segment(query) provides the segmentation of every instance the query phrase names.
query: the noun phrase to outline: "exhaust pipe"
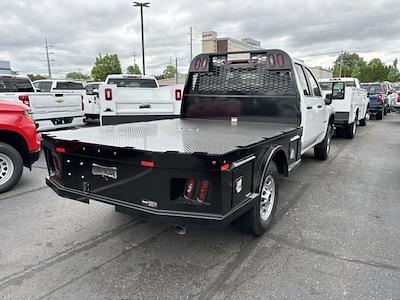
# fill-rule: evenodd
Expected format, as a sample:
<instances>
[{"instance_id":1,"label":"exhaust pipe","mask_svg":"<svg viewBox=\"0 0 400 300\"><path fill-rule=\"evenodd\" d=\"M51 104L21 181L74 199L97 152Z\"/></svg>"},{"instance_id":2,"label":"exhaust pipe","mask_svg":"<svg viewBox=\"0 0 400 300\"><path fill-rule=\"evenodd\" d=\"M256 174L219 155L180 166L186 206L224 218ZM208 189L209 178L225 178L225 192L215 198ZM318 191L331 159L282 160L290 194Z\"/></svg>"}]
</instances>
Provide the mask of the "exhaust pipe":
<instances>
[{"instance_id":1,"label":"exhaust pipe","mask_svg":"<svg viewBox=\"0 0 400 300\"><path fill-rule=\"evenodd\" d=\"M174 225L174 229L177 234L180 235L184 235L186 232L186 227L182 225Z\"/></svg>"}]
</instances>

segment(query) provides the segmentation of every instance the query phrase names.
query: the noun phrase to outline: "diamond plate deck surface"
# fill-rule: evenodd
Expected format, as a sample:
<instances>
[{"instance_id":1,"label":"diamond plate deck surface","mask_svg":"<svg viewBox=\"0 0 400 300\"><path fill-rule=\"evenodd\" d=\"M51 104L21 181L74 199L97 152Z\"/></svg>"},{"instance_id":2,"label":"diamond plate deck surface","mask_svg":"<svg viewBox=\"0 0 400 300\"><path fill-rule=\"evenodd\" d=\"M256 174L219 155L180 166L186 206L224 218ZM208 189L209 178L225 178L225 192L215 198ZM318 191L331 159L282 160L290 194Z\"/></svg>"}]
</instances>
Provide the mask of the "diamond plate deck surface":
<instances>
[{"instance_id":1,"label":"diamond plate deck surface","mask_svg":"<svg viewBox=\"0 0 400 300\"><path fill-rule=\"evenodd\" d=\"M71 141L78 141L84 143L110 146L122 148L127 147L133 148L139 150L155 152L176 152L188 154L197 153L206 153L212 155L222 155L242 147L245 147L296 129L294 125L248 122L238 122L237 125L232 125L230 121L214 120L190 119L172 119L165 120L97 127L52 132L45 134L56 139Z\"/></svg>"}]
</instances>

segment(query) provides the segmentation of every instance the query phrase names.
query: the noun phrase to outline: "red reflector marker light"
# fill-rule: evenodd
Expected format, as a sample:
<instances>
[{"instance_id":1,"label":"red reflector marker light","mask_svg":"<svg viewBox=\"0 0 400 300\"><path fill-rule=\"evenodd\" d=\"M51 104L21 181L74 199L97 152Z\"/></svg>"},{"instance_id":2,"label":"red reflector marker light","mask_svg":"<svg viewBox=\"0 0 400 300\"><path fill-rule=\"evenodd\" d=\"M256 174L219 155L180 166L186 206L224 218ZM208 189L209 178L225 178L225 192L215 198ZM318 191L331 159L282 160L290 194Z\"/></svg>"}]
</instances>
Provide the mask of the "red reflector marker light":
<instances>
[{"instance_id":1,"label":"red reflector marker light","mask_svg":"<svg viewBox=\"0 0 400 300\"><path fill-rule=\"evenodd\" d=\"M182 90L180 89L176 89L175 92L175 100L178 101L182 100Z\"/></svg>"},{"instance_id":2,"label":"red reflector marker light","mask_svg":"<svg viewBox=\"0 0 400 300\"><path fill-rule=\"evenodd\" d=\"M206 58L205 57L202 61L201 68L202 70L206 70L208 63L208 59Z\"/></svg>"},{"instance_id":3,"label":"red reflector marker light","mask_svg":"<svg viewBox=\"0 0 400 300\"><path fill-rule=\"evenodd\" d=\"M148 161L146 161L142 160L141 162L141 166L153 168L155 166L154 162Z\"/></svg>"},{"instance_id":4,"label":"red reflector marker light","mask_svg":"<svg viewBox=\"0 0 400 300\"><path fill-rule=\"evenodd\" d=\"M183 195L185 199L192 199L194 194L196 183L195 179L194 178L190 178L186 180L186 182Z\"/></svg>"},{"instance_id":5,"label":"red reflector marker light","mask_svg":"<svg viewBox=\"0 0 400 300\"><path fill-rule=\"evenodd\" d=\"M200 69L202 61L200 58L197 58L195 62L195 69L198 70Z\"/></svg>"},{"instance_id":6,"label":"red reflector marker light","mask_svg":"<svg viewBox=\"0 0 400 300\"><path fill-rule=\"evenodd\" d=\"M107 88L103 91L105 91L105 100L110 101L112 100L112 90L111 88Z\"/></svg>"},{"instance_id":7,"label":"red reflector marker light","mask_svg":"<svg viewBox=\"0 0 400 300\"><path fill-rule=\"evenodd\" d=\"M30 106L30 102L29 97L28 95L20 95L19 94L18 99L24 103L25 105Z\"/></svg>"},{"instance_id":8,"label":"red reflector marker light","mask_svg":"<svg viewBox=\"0 0 400 300\"><path fill-rule=\"evenodd\" d=\"M398 102L399 104L400 100L400 92L397 93L397 98L396 102Z\"/></svg>"},{"instance_id":9,"label":"red reflector marker light","mask_svg":"<svg viewBox=\"0 0 400 300\"><path fill-rule=\"evenodd\" d=\"M65 148L61 148L57 147L55 148L56 152L61 153L65 153Z\"/></svg>"},{"instance_id":10,"label":"red reflector marker light","mask_svg":"<svg viewBox=\"0 0 400 300\"><path fill-rule=\"evenodd\" d=\"M380 105L382 102L382 94L378 94L377 99L377 101Z\"/></svg>"},{"instance_id":11,"label":"red reflector marker light","mask_svg":"<svg viewBox=\"0 0 400 300\"><path fill-rule=\"evenodd\" d=\"M268 57L268 61L271 67L275 67L275 59L273 55L271 54L269 54Z\"/></svg>"},{"instance_id":12,"label":"red reflector marker light","mask_svg":"<svg viewBox=\"0 0 400 300\"><path fill-rule=\"evenodd\" d=\"M278 66L283 67L284 63L283 59L283 55L282 54L278 54L277 57L277 62Z\"/></svg>"},{"instance_id":13,"label":"red reflector marker light","mask_svg":"<svg viewBox=\"0 0 400 300\"><path fill-rule=\"evenodd\" d=\"M229 169L230 167L230 166L228 163L221 166L221 171L225 171Z\"/></svg>"},{"instance_id":14,"label":"red reflector marker light","mask_svg":"<svg viewBox=\"0 0 400 300\"><path fill-rule=\"evenodd\" d=\"M209 186L209 181L205 180L203 180L202 182L201 180L200 186L197 197L197 200L200 202L204 202L206 198L208 192Z\"/></svg>"}]
</instances>

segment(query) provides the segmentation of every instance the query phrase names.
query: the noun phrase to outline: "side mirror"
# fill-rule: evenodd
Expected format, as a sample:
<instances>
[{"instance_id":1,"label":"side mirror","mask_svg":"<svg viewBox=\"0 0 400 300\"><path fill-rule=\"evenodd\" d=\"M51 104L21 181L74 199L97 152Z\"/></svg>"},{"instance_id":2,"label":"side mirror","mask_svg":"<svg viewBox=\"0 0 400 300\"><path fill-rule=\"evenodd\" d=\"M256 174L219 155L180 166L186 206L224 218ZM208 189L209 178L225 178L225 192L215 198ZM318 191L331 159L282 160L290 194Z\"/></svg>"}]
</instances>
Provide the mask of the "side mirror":
<instances>
[{"instance_id":1,"label":"side mirror","mask_svg":"<svg viewBox=\"0 0 400 300\"><path fill-rule=\"evenodd\" d=\"M330 105L332 102L332 95L333 94L330 93L326 94L326 95L324 100L326 105Z\"/></svg>"},{"instance_id":2,"label":"side mirror","mask_svg":"<svg viewBox=\"0 0 400 300\"><path fill-rule=\"evenodd\" d=\"M339 82L334 82L332 86L332 90L331 99L334 100L340 100L345 98L345 83L343 82L337 81Z\"/></svg>"}]
</instances>

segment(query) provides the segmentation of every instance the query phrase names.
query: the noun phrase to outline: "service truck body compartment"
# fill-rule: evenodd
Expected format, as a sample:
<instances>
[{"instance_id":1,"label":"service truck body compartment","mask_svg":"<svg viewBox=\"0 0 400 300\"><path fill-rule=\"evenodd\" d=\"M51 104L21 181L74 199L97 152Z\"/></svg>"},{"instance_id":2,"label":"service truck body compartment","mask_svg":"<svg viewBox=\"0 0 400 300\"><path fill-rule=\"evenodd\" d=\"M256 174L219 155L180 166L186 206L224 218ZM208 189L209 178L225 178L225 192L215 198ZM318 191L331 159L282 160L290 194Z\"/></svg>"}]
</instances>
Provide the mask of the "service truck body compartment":
<instances>
[{"instance_id":1,"label":"service truck body compartment","mask_svg":"<svg viewBox=\"0 0 400 300\"><path fill-rule=\"evenodd\" d=\"M301 129L294 125L251 122L243 122L236 124L223 120L181 119L173 119L154 122L135 123L84 129L77 131L61 131L50 133L44 136L45 153L50 170L49 185L61 195L85 202L92 199L126 208L144 212L148 215L188 217L193 219L195 215L201 215L201 219L220 222L237 206L245 205L257 196L254 192L253 180L255 156L265 148L267 143L283 145L288 140L288 136L301 135ZM209 182L205 201L199 202L197 198L203 181ZM196 180L192 197L185 197L184 193L187 183L190 178ZM292 163L300 158L300 146L298 142L292 145L295 154Z\"/></svg>"}]
</instances>

